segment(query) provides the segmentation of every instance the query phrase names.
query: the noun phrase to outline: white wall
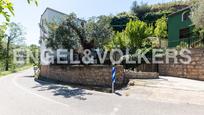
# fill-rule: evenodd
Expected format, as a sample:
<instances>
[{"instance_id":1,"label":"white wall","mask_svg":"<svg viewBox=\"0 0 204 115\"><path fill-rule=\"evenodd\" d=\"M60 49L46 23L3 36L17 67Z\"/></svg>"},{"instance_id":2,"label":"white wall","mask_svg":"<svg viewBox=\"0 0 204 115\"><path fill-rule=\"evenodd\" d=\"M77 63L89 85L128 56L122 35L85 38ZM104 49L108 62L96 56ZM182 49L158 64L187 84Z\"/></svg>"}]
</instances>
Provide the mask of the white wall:
<instances>
[{"instance_id":1,"label":"white wall","mask_svg":"<svg viewBox=\"0 0 204 115\"><path fill-rule=\"evenodd\" d=\"M41 29L40 33L41 41L40 46L41 54L41 65L49 65L49 63L47 63L44 61L42 59L44 56L43 51L47 50L48 48L46 46L46 41L45 41L41 38L48 35L45 32L48 32L49 30L46 25L46 23L51 23L53 22L59 24L59 25L63 23L66 19L67 15L63 13L57 11L49 8L48 7L42 15L40 21L40 25L45 28L45 31L44 33Z\"/></svg>"}]
</instances>

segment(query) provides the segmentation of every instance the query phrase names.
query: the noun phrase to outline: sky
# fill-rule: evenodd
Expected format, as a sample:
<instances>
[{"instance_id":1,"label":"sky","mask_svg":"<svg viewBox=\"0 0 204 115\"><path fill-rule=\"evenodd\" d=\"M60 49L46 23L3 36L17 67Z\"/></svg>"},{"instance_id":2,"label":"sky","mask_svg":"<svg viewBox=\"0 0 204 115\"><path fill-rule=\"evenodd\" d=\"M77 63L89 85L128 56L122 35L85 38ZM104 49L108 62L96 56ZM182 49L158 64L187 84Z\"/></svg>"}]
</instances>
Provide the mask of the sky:
<instances>
[{"instance_id":1,"label":"sky","mask_svg":"<svg viewBox=\"0 0 204 115\"><path fill-rule=\"evenodd\" d=\"M15 16L11 18L11 21L18 23L21 23L22 26L24 26L24 30L26 33L25 37L26 39L26 44L30 45L31 44L38 44L39 39L40 35L40 30L38 25L40 21L40 18L42 14L47 7L49 7L67 14L74 12L76 13L78 17L85 19L89 17L103 15L116 14L125 11L129 11L134 0L40 0L39 4L38 6L32 5L27 4L27 0L13 0L14 4L15 14ZM171 1L176 1L174 0L137 0L139 4L140 3L142 2L144 3L153 4L166 2Z\"/></svg>"}]
</instances>

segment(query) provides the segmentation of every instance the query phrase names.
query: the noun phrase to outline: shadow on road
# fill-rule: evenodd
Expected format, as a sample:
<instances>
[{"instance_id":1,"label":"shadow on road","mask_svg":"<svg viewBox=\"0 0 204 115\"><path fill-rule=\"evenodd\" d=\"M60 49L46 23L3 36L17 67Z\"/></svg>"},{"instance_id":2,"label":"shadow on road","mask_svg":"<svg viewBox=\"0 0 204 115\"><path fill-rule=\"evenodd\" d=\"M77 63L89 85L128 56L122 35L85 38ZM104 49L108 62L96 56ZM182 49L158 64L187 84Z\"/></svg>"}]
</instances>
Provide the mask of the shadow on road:
<instances>
[{"instance_id":1,"label":"shadow on road","mask_svg":"<svg viewBox=\"0 0 204 115\"><path fill-rule=\"evenodd\" d=\"M76 99L82 100L86 100L88 99L84 96L88 95L92 95L92 93L89 93L85 90L81 88L77 88L69 86L56 84L51 82L46 82L39 80L34 80L39 83L39 84L31 88L39 89L37 90L40 91L48 91L48 90L52 92L54 96L62 96L66 98L70 98L72 97Z\"/></svg>"}]
</instances>

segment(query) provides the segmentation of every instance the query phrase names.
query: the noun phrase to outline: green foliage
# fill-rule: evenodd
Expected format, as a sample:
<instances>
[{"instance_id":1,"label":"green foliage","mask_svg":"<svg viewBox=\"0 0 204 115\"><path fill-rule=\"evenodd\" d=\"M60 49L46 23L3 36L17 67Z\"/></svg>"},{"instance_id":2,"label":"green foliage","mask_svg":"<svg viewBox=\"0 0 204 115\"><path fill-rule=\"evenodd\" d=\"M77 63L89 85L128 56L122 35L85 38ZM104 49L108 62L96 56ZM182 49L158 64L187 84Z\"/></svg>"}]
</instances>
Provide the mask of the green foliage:
<instances>
[{"instance_id":1,"label":"green foliage","mask_svg":"<svg viewBox=\"0 0 204 115\"><path fill-rule=\"evenodd\" d=\"M181 49L185 48L189 48L189 47L188 43L182 41L181 43L180 41L180 44L176 46L176 49L180 50Z\"/></svg>"},{"instance_id":2,"label":"green foliage","mask_svg":"<svg viewBox=\"0 0 204 115\"><path fill-rule=\"evenodd\" d=\"M145 48L149 48L153 47L154 43L153 45L152 39L148 38L151 37L153 34L153 26L149 25L146 23L142 21L136 20L138 21L133 21L131 20L127 25L126 29L122 32L119 32L115 33L113 37L109 43L104 47L109 50L116 48L121 48L124 52L126 48L129 48L131 51L131 53L136 53L134 52L138 49Z\"/></svg>"},{"instance_id":3,"label":"green foliage","mask_svg":"<svg viewBox=\"0 0 204 115\"><path fill-rule=\"evenodd\" d=\"M69 29L70 28L65 28L67 27L62 25L56 30L55 35L55 40L53 42L53 46L55 43L56 48L64 48L69 49L79 47L79 45L77 41L79 41L79 37L75 34L77 33L72 32L74 31Z\"/></svg>"},{"instance_id":4,"label":"green foliage","mask_svg":"<svg viewBox=\"0 0 204 115\"><path fill-rule=\"evenodd\" d=\"M67 15L67 19L64 23L60 25L56 22L46 23L48 30L47 32L48 36L45 36L42 38L45 42L46 40L46 45L48 48L57 49L61 48L70 49L74 48L79 47L79 37L75 31L72 29L74 28L78 30L79 34L83 33L82 31L82 27L80 27L76 26L78 18L77 20L76 14L73 13L68 16ZM41 29L43 29L42 26ZM65 24L66 23L68 24Z\"/></svg>"},{"instance_id":5,"label":"green foliage","mask_svg":"<svg viewBox=\"0 0 204 115\"><path fill-rule=\"evenodd\" d=\"M15 70L7 71L1 71L0 69L0 77L6 76L6 75L17 72L22 71L28 69L32 67L31 65L25 65L21 66L16 67L16 69Z\"/></svg>"},{"instance_id":6,"label":"green foliage","mask_svg":"<svg viewBox=\"0 0 204 115\"><path fill-rule=\"evenodd\" d=\"M34 4L38 6L39 0L28 0L26 1L30 4L31 3L36 3Z\"/></svg>"},{"instance_id":7,"label":"green foliage","mask_svg":"<svg viewBox=\"0 0 204 115\"><path fill-rule=\"evenodd\" d=\"M137 16L132 13L123 12L118 14L112 18L111 23L112 26L114 31L117 31L122 32L124 29L125 31L126 25L130 20L136 20L139 18Z\"/></svg>"},{"instance_id":8,"label":"green foliage","mask_svg":"<svg viewBox=\"0 0 204 115\"><path fill-rule=\"evenodd\" d=\"M132 51L136 51L137 49L142 48L143 44L143 43L145 40L146 39L151 36L153 35L153 26L147 24L147 23L137 20L139 21L130 21L127 25L125 32L127 35L130 41L129 45L130 45Z\"/></svg>"},{"instance_id":9,"label":"green foliage","mask_svg":"<svg viewBox=\"0 0 204 115\"><path fill-rule=\"evenodd\" d=\"M3 60L5 58L4 49L3 43L3 39L5 36L6 26L2 26L4 25L0 26L0 70L1 72L1 67L2 67L4 63Z\"/></svg>"},{"instance_id":10,"label":"green foliage","mask_svg":"<svg viewBox=\"0 0 204 115\"><path fill-rule=\"evenodd\" d=\"M12 4L10 0L0 0L0 15L3 15L5 17L6 21L10 22L8 21L10 21L10 16L13 15L14 15L13 2Z\"/></svg>"},{"instance_id":11,"label":"green foliage","mask_svg":"<svg viewBox=\"0 0 204 115\"><path fill-rule=\"evenodd\" d=\"M167 31L167 19L164 15L163 17L157 20L155 24L155 28L154 32L155 36L159 39L159 46L162 47L162 39L166 39L168 34Z\"/></svg>"},{"instance_id":12,"label":"green foliage","mask_svg":"<svg viewBox=\"0 0 204 115\"><path fill-rule=\"evenodd\" d=\"M156 21L157 20L164 16L167 16L173 12L174 11L167 10L163 10L165 11L152 12L146 13L143 19L143 21L147 22L148 23L155 23Z\"/></svg>"},{"instance_id":13,"label":"green foliage","mask_svg":"<svg viewBox=\"0 0 204 115\"><path fill-rule=\"evenodd\" d=\"M176 11L184 8L190 6L188 5L192 5L196 0L176 0L178 1L166 2L168 3L157 4L151 5L151 11L155 11L155 12L159 11L168 10L175 12Z\"/></svg>"},{"instance_id":14,"label":"green foliage","mask_svg":"<svg viewBox=\"0 0 204 115\"><path fill-rule=\"evenodd\" d=\"M145 3L145 4L143 3L142 2L140 6L137 2L138 1L134 1L132 5L132 9L131 7L132 12L136 14L136 15L141 21L143 19L145 15L143 14L145 14L151 10L151 7Z\"/></svg>"},{"instance_id":15,"label":"green foliage","mask_svg":"<svg viewBox=\"0 0 204 115\"><path fill-rule=\"evenodd\" d=\"M35 66L39 66L40 62L40 50L39 46L38 46L34 44L33 44L29 46L28 47L29 51L31 51L31 52L34 57L34 58L38 58L38 60L34 60L31 58L30 57L30 62L28 63L35 65Z\"/></svg>"},{"instance_id":16,"label":"green foliage","mask_svg":"<svg viewBox=\"0 0 204 115\"><path fill-rule=\"evenodd\" d=\"M133 3L131 10L136 16L138 16L139 19L148 23L155 23L157 19L161 18L162 16L166 16L172 13L189 6L193 4L196 0L187 0L183 1L178 1L170 2L159 4L160 3L152 5L144 4L145 3L138 4L136 1L134 2Z\"/></svg>"},{"instance_id":17,"label":"green foliage","mask_svg":"<svg viewBox=\"0 0 204 115\"><path fill-rule=\"evenodd\" d=\"M161 39L167 38L167 19L165 16L157 20L155 25L156 27L154 31L155 36Z\"/></svg>"},{"instance_id":18,"label":"green foliage","mask_svg":"<svg viewBox=\"0 0 204 115\"><path fill-rule=\"evenodd\" d=\"M113 31L111 25L110 25L112 17L113 16L101 16L97 17L94 17L88 20L85 27L87 35L87 39L92 40L92 38L95 42L95 46L101 48L103 48L104 45L108 43L107 42L111 39L113 35Z\"/></svg>"},{"instance_id":19,"label":"green foliage","mask_svg":"<svg viewBox=\"0 0 204 115\"><path fill-rule=\"evenodd\" d=\"M7 22L11 21L10 20L11 15L14 15L14 11L13 4L11 0L0 0L0 15L3 15ZM29 4L33 2L37 5L38 5L39 0L27 0L27 1Z\"/></svg>"},{"instance_id":20,"label":"green foliage","mask_svg":"<svg viewBox=\"0 0 204 115\"><path fill-rule=\"evenodd\" d=\"M25 38L24 35L25 34L23 30L23 26L20 24L16 24L18 23L11 22L8 26L8 31L7 29L8 33L6 34L7 38L6 36L6 41L8 41L12 44L19 44L23 42Z\"/></svg>"},{"instance_id":21,"label":"green foliage","mask_svg":"<svg viewBox=\"0 0 204 115\"><path fill-rule=\"evenodd\" d=\"M193 24L197 27L195 28L200 28L204 29L204 19L203 21L204 15L203 16L204 12L204 1L203 0L199 0L199 2L198 3L194 5L193 10L191 16L191 17Z\"/></svg>"},{"instance_id":22,"label":"green foliage","mask_svg":"<svg viewBox=\"0 0 204 115\"><path fill-rule=\"evenodd\" d=\"M0 26L0 49L1 51L2 42L3 38L4 38L7 25L5 24L1 25Z\"/></svg>"},{"instance_id":23,"label":"green foliage","mask_svg":"<svg viewBox=\"0 0 204 115\"><path fill-rule=\"evenodd\" d=\"M198 0L194 5L192 9L191 18L192 21L195 26L194 32L194 36L199 37L197 38L202 39L201 41L204 41L204 19L203 21L204 15L203 16L204 12L204 1L202 0ZM202 43L204 42L200 42Z\"/></svg>"},{"instance_id":24,"label":"green foliage","mask_svg":"<svg viewBox=\"0 0 204 115\"><path fill-rule=\"evenodd\" d=\"M12 49L12 45L13 46L23 43L24 39L24 33L21 25L19 24L17 24L13 22L8 25L8 30L6 31L8 31L7 35L5 35L6 46L5 57L5 70L8 71L9 67L12 62L11 59L12 61L12 55L10 50Z\"/></svg>"},{"instance_id":25,"label":"green foliage","mask_svg":"<svg viewBox=\"0 0 204 115\"><path fill-rule=\"evenodd\" d=\"M48 37L44 37L43 39L46 40L47 46L48 47L54 49L62 48L71 49L75 49L80 47L81 46L85 49L87 49L95 47L103 48L104 44L108 44L106 43L112 38L113 32L112 28L110 24L112 18L110 17L112 16L104 16L94 17L90 19L86 22L77 18L76 14L70 14L67 18L65 22L63 24L59 25L58 24L54 22L47 24L47 28L48 27L50 31L48 31Z\"/></svg>"},{"instance_id":26,"label":"green foliage","mask_svg":"<svg viewBox=\"0 0 204 115\"><path fill-rule=\"evenodd\" d=\"M5 20L6 23L0 23L0 72L4 63L5 60L2 59L5 59L5 53L7 53L5 50L5 43L1 41L5 38L6 38L5 31L6 33L7 26L11 16L14 15L14 11L13 4L11 1L12 0L0 0L0 15L1 15L5 18L6 22ZM13 38L19 37L17 38L19 38L21 33L22 32L17 30L21 30L19 28L11 27L11 23L9 27L13 29L10 29L10 34L13 34L9 36L9 39L7 34L7 36L8 42L10 38L11 39L14 39L12 40L10 41L15 42L19 43L19 39L17 40ZM38 0L26 0L30 3L31 2L35 2L37 6ZM8 43L7 45L7 50L8 52ZM15 33L12 32L17 32Z\"/></svg>"},{"instance_id":27,"label":"green foliage","mask_svg":"<svg viewBox=\"0 0 204 115\"><path fill-rule=\"evenodd\" d=\"M122 50L126 50L124 49L128 48L129 40L125 32L117 32L117 34L116 32L110 42L106 45L105 46L106 49L110 50L116 48L120 48Z\"/></svg>"}]
</instances>

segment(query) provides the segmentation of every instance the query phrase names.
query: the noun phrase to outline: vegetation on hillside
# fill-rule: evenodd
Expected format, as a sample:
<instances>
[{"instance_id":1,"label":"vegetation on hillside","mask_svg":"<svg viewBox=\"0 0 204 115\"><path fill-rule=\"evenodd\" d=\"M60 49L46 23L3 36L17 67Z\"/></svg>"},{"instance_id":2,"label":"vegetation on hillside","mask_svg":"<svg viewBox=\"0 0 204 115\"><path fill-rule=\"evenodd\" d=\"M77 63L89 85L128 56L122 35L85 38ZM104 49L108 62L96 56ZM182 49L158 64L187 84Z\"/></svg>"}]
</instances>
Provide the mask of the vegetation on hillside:
<instances>
[{"instance_id":1,"label":"vegetation on hillside","mask_svg":"<svg viewBox=\"0 0 204 115\"><path fill-rule=\"evenodd\" d=\"M113 17L111 21L111 25L114 31L122 32L126 27L126 24L131 20L135 20L133 21L138 20L138 18L135 14L127 12L123 12L121 13L120 13Z\"/></svg>"},{"instance_id":2,"label":"vegetation on hillside","mask_svg":"<svg viewBox=\"0 0 204 115\"><path fill-rule=\"evenodd\" d=\"M197 29L202 29L200 28L204 29L204 19L203 21L204 17L204 1L203 0L199 0L199 2L198 3L193 5L193 9L191 15L191 17L192 21Z\"/></svg>"},{"instance_id":3,"label":"vegetation on hillside","mask_svg":"<svg viewBox=\"0 0 204 115\"><path fill-rule=\"evenodd\" d=\"M192 21L195 26L194 33L195 34L198 39L199 37L198 41L195 41L197 42L193 44L196 45L197 43L199 48L200 46L203 47L204 45L203 46L204 42L204 19L203 21L204 17L204 2L203 0L199 0L196 4L194 4L192 9L191 18Z\"/></svg>"},{"instance_id":4,"label":"vegetation on hillside","mask_svg":"<svg viewBox=\"0 0 204 115\"><path fill-rule=\"evenodd\" d=\"M155 23L155 21L163 16L166 16L172 13L189 6L193 4L194 4L195 1L198 1L196 0L187 0L185 1L177 1L171 2L160 4L156 4L152 5L144 4L145 3L138 4L138 2L137 1L133 2L133 4L131 8L131 10L139 19L144 21L148 23Z\"/></svg>"},{"instance_id":5,"label":"vegetation on hillside","mask_svg":"<svg viewBox=\"0 0 204 115\"><path fill-rule=\"evenodd\" d=\"M38 50L39 50L39 47L35 45L27 46L26 46L24 41L25 39L24 34L25 36L25 33L23 28L24 27L20 25L22 24L16 24L18 23L10 22L7 27L4 31L0 31L0 33L2 36L2 38L0 46L0 74L3 71L14 71L18 68L28 64L32 64L35 63L31 61L27 63L16 63L14 59L14 56L17 54L14 51L17 49L24 49L24 51L28 50L30 49L31 51ZM20 53L24 53L20 56L24 55L27 55L26 52L17 52ZM23 57L21 58L25 61L27 60ZM34 54L34 56L38 56L36 55ZM38 63L37 61L36 65ZM4 32L7 31L6 33Z\"/></svg>"},{"instance_id":6,"label":"vegetation on hillside","mask_svg":"<svg viewBox=\"0 0 204 115\"><path fill-rule=\"evenodd\" d=\"M134 1L131 7L130 12L122 12L113 17L111 23L112 26L114 31L118 31L121 32L126 29L126 24L131 20L138 20L138 19L145 22L149 24L155 24L157 20L164 16L168 16L170 14L182 9L190 6L196 3L198 1L196 0L188 0L182 1L176 1L164 3L160 4L161 3L151 5L144 3L139 3L136 1Z\"/></svg>"}]
</instances>

